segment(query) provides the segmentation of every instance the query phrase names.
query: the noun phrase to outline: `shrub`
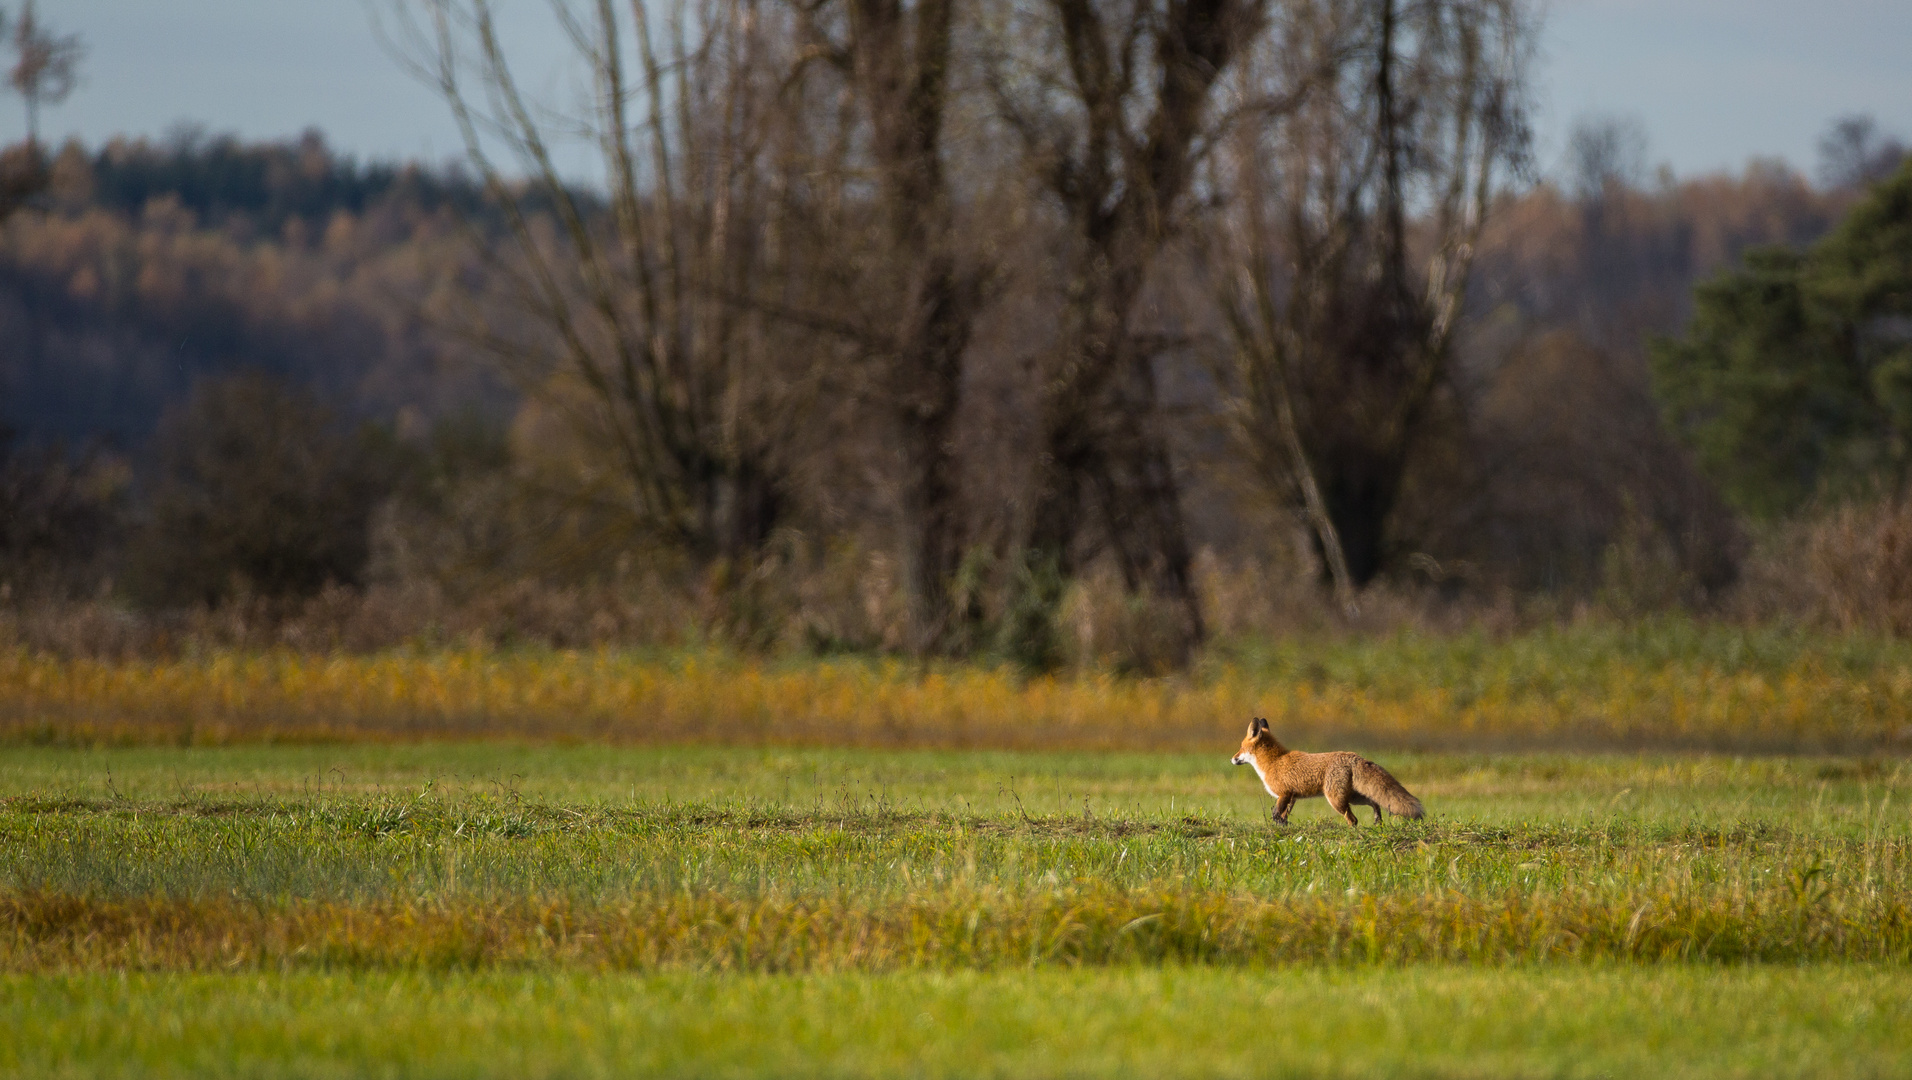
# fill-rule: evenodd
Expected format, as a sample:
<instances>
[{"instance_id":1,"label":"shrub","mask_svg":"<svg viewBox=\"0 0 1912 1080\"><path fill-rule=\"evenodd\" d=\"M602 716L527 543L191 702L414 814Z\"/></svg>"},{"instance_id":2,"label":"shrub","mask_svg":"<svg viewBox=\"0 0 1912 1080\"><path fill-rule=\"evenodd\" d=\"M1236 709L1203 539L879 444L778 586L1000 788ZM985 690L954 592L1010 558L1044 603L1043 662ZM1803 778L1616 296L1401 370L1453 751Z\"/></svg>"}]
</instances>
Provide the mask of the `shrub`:
<instances>
[{"instance_id":1,"label":"shrub","mask_svg":"<svg viewBox=\"0 0 1912 1080\"><path fill-rule=\"evenodd\" d=\"M374 508L392 490L398 470L396 449L370 426L351 432L308 393L291 389L264 375L247 373L202 382L184 406L170 411L162 421L156 444L158 474L148 519L130 557L130 586L136 598L158 606L214 604L237 597L302 597L316 594L329 583L358 584L368 559L368 528Z\"/></svg>"},{"instance_id":2,"label":"shrub","mask_svg":"<svg viewBox=\"0 0 1912 1080\"><path fill-rule=\"evenodd\" d=\"M104 573L102 565L122 523L126 485L124 466L102 454L91 451L75 459L58 446L17 449L8 430L0 427L0 602L68 597L93 587Z\"/></svg>"}]
</instances>

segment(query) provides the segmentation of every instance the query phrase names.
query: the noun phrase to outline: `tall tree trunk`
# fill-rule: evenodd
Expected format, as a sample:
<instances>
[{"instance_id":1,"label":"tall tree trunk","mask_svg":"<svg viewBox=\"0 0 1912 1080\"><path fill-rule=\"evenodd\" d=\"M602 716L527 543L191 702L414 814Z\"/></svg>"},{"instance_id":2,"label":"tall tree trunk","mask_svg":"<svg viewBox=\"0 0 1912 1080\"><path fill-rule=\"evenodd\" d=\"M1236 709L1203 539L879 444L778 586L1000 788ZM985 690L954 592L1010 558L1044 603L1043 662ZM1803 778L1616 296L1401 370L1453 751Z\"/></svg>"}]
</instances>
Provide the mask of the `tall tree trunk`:
<instances>
[{"instance_id":1,"label":"tall tree trunk","mask_svg":"<svg viewBox=\"0 0 1912 1080\"><path fill-rule=\"evenodd\" d=\"M1351 584L1359 588L1372 582L1385 566L1387 553L1387 523L1399 494L1400 467L1373 460L1357 451L1329 458L1333 463L1323 495L1328 515L1333 522Z\"/></svg>"},{"instance_id":2,"label":"tall tree trunk","mask_svg":"<svg viewBox=\"0 0 1912 1080\"><path fill-rule=\"evenodd\" d=\"M953 446L955 418L961 403L962 367L976 308L974 289L955 272L953 258L933 257L921 278L911 310L919 314L917 324L905 333L895 364L899 428L904 468L902 497L904 578L910 607L912 650L921 654L941 652L950 647L954 616L950 588L959 569L963 545L958 459Z\"/></svg>"},{"instance_id":3,"label":"tall tree trunk","mask_svg":"<svg viewBox=\"0 0 1912 1080\"><path fill-rule=\"evenodd\" d=\"M1074 112L1051 112L1041 100L1019 102L1004 82L996 86L1004 117L1024 142L1028 159L1071 220L1070 292L1059 351L1044 392L1042 453L1028 543L1036 558L1065 570L1088 502L1100 515L1127 586L1168 602L1176 613L1177 659L1186 660L1205 632L1192 580L1189 544L1154 382L1152 358L1130 325L1146 272L1174 231L1209 123L1209 94L1217 78L1263 27L1266 0L1139 0L1128 7L1097 0L1048 0L1067 66L1056 78L1073 98Z\"/></svg>"},{"instance_id":4,"label":"tall tree trunk","mask_svg":"<svg viewBox=\"0 0 1912 1080\"><path fill-rule=\"evenodd\" d=\"M764 550L783 517L787 504L787 496L776 470L749 457L742 457L711 488L710 518L705 531L716 540L718 556L733 564L754 559Z\"/></svg>"},{"instance_id":5,"label":"tall tree trunk","mask_svg":"<svg viewBox=\"0 0 1912 1080\"><path fill-rule=\"evenodd\" d=\"M1077 302L1065 336L1064 377L1050 387L1042 429L1044 449L1038 463L1036 504L1027 541L1032 556L1066 576L1075 573L1074 543L1093 515L1100 518L1126 588L1165 602L1176 615L1176 663L1184 663L1206 634L1192 575L1192 557L1166 435L1163 431L1151 359L1126 326L1140 288L1139 258L1132 250L1114 257L1128 263L1127 273L1106 274L1109 257L1091 255L1078 277ZM1112 237L1108 249L1128 246Z\"/></svg>"},{"instance_id":6,"label":"tall tree trunk","mask_svg":"<svg viewBox=\"0 0 1912 1080\"><path fill-rule=\"evenodd\" d=\"M1103 470L1101 449L1079 408L1065 408L1059 403L1047 402L1041 424L1042 440L1032 482L1033 504L1023 543L1030 561L1047 567L1066 578L1074 575L1079 568L1075 562L1075 542L1089 506L1085 483Z\"/></svg>"},{"instance_id":7,"label":"tall tree trunk","mask_svg":"<svg viewBox=\"0 0 1912 1080\"><path fill-rule=\"evenodd\" d=\"M1161 422L1150 359L1144 354L1132 354L1119 365L1115 398L1119 403L1110 414L1121 426L1111 431L1102 469L1095 476L1104 518L1108 521L1115 554L1127 587L1166 603L1178 622L1174 638L1178 651L1173 661L1179 666L1187 662L1192 651L1205 637L1205 628L1192 575L1192 557L1168 444Z\"/></svg>"},{"instance_id":8,"label":"tall tree trunk","mask_svg":"<svg viewBox=\"0 0 1912 1080\"><path fill-rule=\"evenodd\" d=\"M953 447L954 423L961 404L962 366L980 301L979 277L957 255L952 203L941 158L955 0L921 0L907 9L900 0L850 0L852 59L855 85L871 120L873 155L885 210L886 265L905 278L888 364L888 391L901 452L901 544L912 650L927 655L951 646L951 586L959 567L963 544L958 462Z\"/></svg>"}]
</instances>

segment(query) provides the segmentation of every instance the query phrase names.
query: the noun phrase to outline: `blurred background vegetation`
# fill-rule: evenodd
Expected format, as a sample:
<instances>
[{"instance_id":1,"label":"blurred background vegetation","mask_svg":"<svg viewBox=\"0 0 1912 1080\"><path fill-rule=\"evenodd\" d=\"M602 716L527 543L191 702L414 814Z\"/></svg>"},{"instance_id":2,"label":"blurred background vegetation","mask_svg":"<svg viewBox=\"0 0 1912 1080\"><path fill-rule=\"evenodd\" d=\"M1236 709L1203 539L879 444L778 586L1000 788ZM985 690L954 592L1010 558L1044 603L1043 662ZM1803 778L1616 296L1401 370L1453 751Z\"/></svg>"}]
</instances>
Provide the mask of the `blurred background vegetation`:
<instances>
[{"instance_id":1,"label":"blurred background vegetation","mask_svg":"<svg viewBox=\"0 0 1912 1080\"><path fill-rule=\"evenodd\" d=\"M1506 632L1564 620L1662 615L1912 634L1912 505L1905 492L1912 418L1912 160L1863 116L1831 124L1816 177L1758 160L1734 176L1649 172L1643 135L1624 118L1584 118L1560 167L1538 170L1524 140L1530 12L1518 3L1087 3L776 5L754 22L694 1L651 43L609 14L577 25L580 71L604 92L566 123L509 106L518 84L486 39L486 3L394 3L395 47L473 123L471 151L460 166L357 162L316 133L260 144L183 129L164 141L8 148L0 171L0 644L75 655L173 653L197 643L368 651L408 644L720 645L770 653L881 652L1158 672L1182 668L1214 640L1418 629ZM12 22L13 85L31 110L56 105L78 44ZM1114 40L1074 34L1085 17L1132 27L1152 74L1100 83L1081 74ZM591 186L563 178L538 151L561 131L588 131L611 179Z\"/></svg>"}]
</instances>

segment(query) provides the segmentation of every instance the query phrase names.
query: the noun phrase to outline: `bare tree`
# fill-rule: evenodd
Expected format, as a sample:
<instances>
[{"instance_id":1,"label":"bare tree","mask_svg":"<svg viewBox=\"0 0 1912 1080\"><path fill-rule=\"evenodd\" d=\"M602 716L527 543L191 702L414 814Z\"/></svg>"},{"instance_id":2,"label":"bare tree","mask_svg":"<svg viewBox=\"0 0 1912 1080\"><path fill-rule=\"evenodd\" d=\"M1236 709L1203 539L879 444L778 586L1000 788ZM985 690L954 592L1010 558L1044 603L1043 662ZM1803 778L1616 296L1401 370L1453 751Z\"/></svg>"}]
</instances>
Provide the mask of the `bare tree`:
<instances>
[{"instance_id":1,"label":"bare tree","mask_svg":"<svg viewBox=\"0 0 1912 1080\"><path fill-rule=\"evenodd\" d=\"M782 251L775 208L786 180L782 148L801 134L794 116L778 111L788 32L774 33L754 0L683 0L661 8L643 1L551 2L589 81L589 104L570 113L531 99L515 74L489 0L395 0L398 49L442 95L463 132L467 159L480 175L504 223L504 244L479 235L476 247L516 304L512 319L474 311L472 335L533 393L544 393L590 444L603 445L642 527L702 559L746 558L765 542L787 508L787 440L804 415L787 397L779 359L787 355L763 316L738 303L739 298L774 299L779 283L798 279L777 269ZM569 133L581 135L601 169L602 197L565 175L558 156Z\"/></svg>"},{"instance_id":2,"label":"bare tree","mask_svg":"<svg viewBox=\"0 0 1912 1080\"><path fill-rule=\"evenodd\" d=\"M1235 129L1220 174L1233 208L1211 239L1233 347L1222 377L1234 396L1230 414L1237 443L1266 485L1304 513L1343 605L1384 567L1389 519L1419 437L1450 374L1457 323L1481 226L1506 176L1525 168L1524 71L1532 33L1522 0L1302 0L1290 24L1299 38L1275 44L1242 79L1246 95L1294 84L1305 76L1295 65L1334 64L1299 109Z\"/></svg>"},{"instance_id":3,"label":"bare tree","mask_svg":"<svg viewBox=\"0 0 1912 1080\"><path fill-rule=\"evenodd\" d=\"M14 50L14 63L8 72L8 83L26 102L28 144L37 146L40 108L62 102L77 84L78 64L84 52L79 35L59 35L52 32L39 21L33 0L27 0L18 16L9 21L0 11L0 36L8 39Z\"/></svg>"},{"instance_id":4,"label":"bare tree","mask_svg":"<svg viewBox=\"0 0 1912 1080\"><path fill-rule=\"evenodd\" d=\"M902 466L898 481L903 578L910 606L912 647L917 652L938 652L952 645L951 585L959 567L964 543L954 426L961 403L964 359L983 300L988 267L976 245L963 243L956 232L956 202L945 163L955 31L955 0L839 0L816 4L798 3L810 52L830 61L854 96L866 138L867 175L874 185L875 239L860 255L859 289L870 324L854 335L878 366L876 394L890 419Z\"/></svg>"},{"instance_id":5,"label":"bare tree","mask_svg":"<svg viewBox=\"0 0 1912 1080\"><path fill-rule=\"evenodd\" d=\"M1909 151L1896 136L1881 133L1874 117L1864 114L1852 114L1837 119L1818 142L1820 161L1818 170L1822 184L1833 189L1861 189L1890 175Z\"/></svg>"},{"instance_id":6,"label":"bare tree","mask_svg":"<svg viewBox=\"0 0 1912 1080\"><path fill-rule=\"evenodd\" d=\"M1646 179L1648 140L1644 126L1637 117L1588 115L1576 119L1569 136L1566 167L1569 190L1584 204L1600 201L1615 187L1637 187Z\"/></svg>"},{"instance_id":7,"label":"bare tree","mask_svg":"<svg viewBox=\"0 0 1912 1080\"><path fill-rule=\"evenodd\" d=\"M1019 142L1024 162L1065 223L1063 317L1056 354L1045 367L1038 405L1041 447L1027 546L1030 557L1069 575L1074 542L1090 511L1099 514L1127 587L1164 599L1176 614L1183 657L1205 634L1191 575L1191 552L1155 382L1156 353L1135 322L1135 311L1150 267L1178 226L1197 164L1217 126L1211 94L1219 78L1264 30L1266 0L1030 0L1011 4L989 76L1000 114Z\"/></svg>"},{"instance_id":8,"label":"bare tree","mask_svg":"<svg viewBox=\"0 0 1912 1080\"><path fill-rule=\"evenodd\" d=\"M26 102L27 138L24 143L0 151L0 221L48 186L48 162L38 140L39 108L60 103L77 84L78 66L84 51L78 35L55 35L39 22L33 1L28 0L18 17L11 18L0 8L0 39L12 47L15 59L7 74L8 85Z\"/></svg>"}]
</instances>

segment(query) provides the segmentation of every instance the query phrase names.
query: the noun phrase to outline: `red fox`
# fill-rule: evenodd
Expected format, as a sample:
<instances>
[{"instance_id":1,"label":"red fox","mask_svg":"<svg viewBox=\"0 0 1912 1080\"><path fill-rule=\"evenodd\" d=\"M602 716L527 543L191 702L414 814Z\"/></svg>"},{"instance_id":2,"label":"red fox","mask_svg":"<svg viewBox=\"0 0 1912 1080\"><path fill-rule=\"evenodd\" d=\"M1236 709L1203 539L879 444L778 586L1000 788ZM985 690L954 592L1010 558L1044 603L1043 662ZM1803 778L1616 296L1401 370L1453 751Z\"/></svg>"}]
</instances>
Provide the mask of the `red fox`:
<instances>
[{"instance_id":1,"label":"red fox","mask_svg":"<svg viewBox=\"0 0 1912 1080\"><path fill-rule=\"evenodd\" d=\"M1359 827L1351 806L1373 807L1377 824L1383 809L1402 817L1418 819L1425 813L1422 804L1382 767L1351 752L1309 753L1287 750L1271 733L1266 719L1253 718L1238 753L1231 760L1232 765L1251 764L1276 803L1272 813L1273 821L1284 826L1296 798L1325 796L1331 807L1353 826Z\"/></svg>"}]
</instances>

